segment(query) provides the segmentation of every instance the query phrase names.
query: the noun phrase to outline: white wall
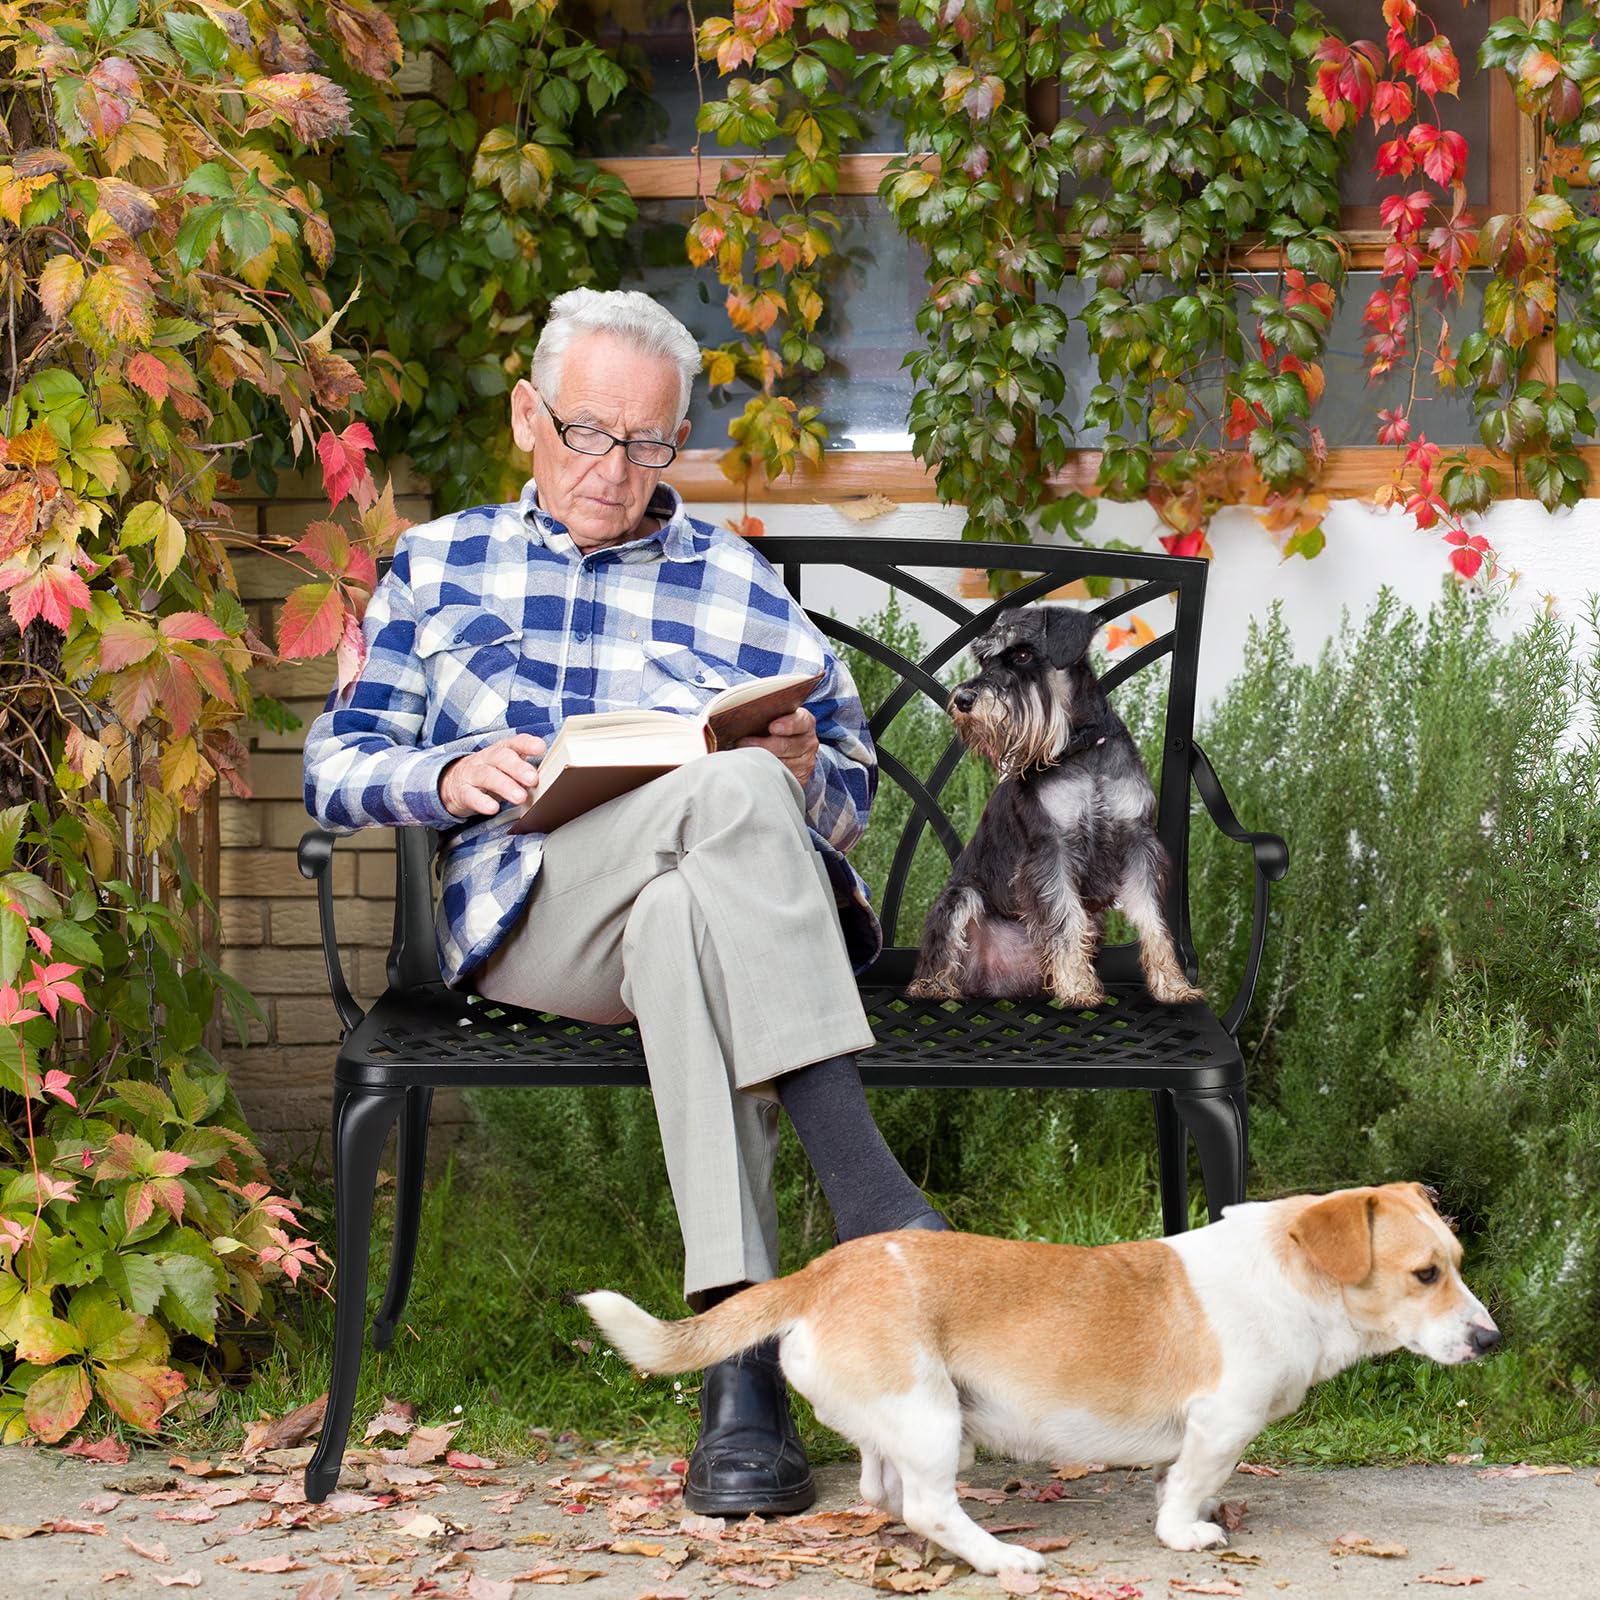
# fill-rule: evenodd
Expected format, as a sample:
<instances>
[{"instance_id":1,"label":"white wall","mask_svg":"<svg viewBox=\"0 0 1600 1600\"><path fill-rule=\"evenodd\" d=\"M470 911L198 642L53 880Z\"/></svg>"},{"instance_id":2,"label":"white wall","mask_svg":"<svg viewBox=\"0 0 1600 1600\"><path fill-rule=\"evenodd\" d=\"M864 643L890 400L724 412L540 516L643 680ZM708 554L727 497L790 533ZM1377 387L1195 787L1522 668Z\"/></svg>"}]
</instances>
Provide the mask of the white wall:
<instances>
[{"instance_id":1,"label":"white wall","mask_svg":"<svg viewBox=\"0 0 1600 1600\"><path fill-rule=\"evenodd\" d=\"M1324 523L1328 546L1314 559L1283 560L1273 539L1248 508L1229 509L1216 516L1209 534L1215 557L1209 584L1199 692L1204 705L1222 690L1243 664L1247 625L1279 600L1300 654L1309 659L1337 627L1343 610L1362 617L1385 584L1407 603L1425 611L1448 574L1447 548L1434 531L1423 532L1400 510L1381 511L1355 499L1332 504ZM1536 500L1501 501L1473 525L1495 547L1510 601L1503 626L1513 629L1550 603L1559 615L1581 623L1589 596L1600 594L1600 500L1590 499L1569 511L1548 514ZM756 508L770 533L959 538L964 513L958 509L932 505L908 505L861 524L824 505L770 505ZM1091 534L1096 541L1116 537L1155 551L1162 526L1147 505L1102 503ZM834 588L806 593L806 602L850 619L872 613L883 603L882 592L848 578ZM690 507L695 515L720 522L742 515L739 505L701 502ZM954 569L921 574L953 593ZM1166 619L1150 615L1159 632Z\"/></svg>"}]
</instances>

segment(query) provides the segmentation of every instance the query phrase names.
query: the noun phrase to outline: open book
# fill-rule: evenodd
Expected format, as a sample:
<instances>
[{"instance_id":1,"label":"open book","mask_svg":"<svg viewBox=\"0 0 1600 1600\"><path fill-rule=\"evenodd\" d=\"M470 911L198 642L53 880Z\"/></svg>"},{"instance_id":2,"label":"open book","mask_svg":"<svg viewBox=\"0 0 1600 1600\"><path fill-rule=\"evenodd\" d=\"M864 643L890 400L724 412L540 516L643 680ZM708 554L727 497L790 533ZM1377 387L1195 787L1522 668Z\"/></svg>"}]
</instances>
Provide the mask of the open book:
<instances>
[{"instance_id":1,"label":"open book","mask_svg":"<svg viewBox=\"0 0 1600 1600\"><path fill-rule=\"evenodd\" d=\"M771 721L800 707L821 680L821 674L793 673L745 681L720 692L694 717L671 711L640 709L574 715L566 719L539 764L539 785L511 832L549 832L562 823L703 755L733 746L740 738L764 734Z\"/></svg>"}]
</instances>

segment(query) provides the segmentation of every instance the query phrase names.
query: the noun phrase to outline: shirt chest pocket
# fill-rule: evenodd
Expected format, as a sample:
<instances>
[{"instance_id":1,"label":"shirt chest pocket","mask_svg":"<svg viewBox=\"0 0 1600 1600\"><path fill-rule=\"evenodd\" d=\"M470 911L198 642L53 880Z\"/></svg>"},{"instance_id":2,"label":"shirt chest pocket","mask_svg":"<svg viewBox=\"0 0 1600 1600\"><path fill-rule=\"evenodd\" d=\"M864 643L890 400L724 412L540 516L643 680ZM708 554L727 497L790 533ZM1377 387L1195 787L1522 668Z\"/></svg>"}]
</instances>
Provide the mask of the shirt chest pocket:
<instances>
[{"instance_id":1,"label":"shirt chest pocket","mask_svg":"<svg viewBox=\"0 0 1600 1600\"><path fill-rule=\"evenodd\" d=\"M696 712L717 693L736 680L738 675L724 664L712 661L684 647L650 641L645 645L640 704L652 708Z\"/></svg>"},{"instance_id":2,"label":"shirt chest pocket","mask_svg":"<svg viewBox=\"0 0 1600 1600\"><path fill-rule=\"evenodd\" d=\"M521 630L503 616L478 606L454 605L439 608L418 624L415 647L427 682L428 703L425 736L428 743L442 743L472 733L505 728L509 704L516 685L521 654Z\"/></svg>"}]
</instances>

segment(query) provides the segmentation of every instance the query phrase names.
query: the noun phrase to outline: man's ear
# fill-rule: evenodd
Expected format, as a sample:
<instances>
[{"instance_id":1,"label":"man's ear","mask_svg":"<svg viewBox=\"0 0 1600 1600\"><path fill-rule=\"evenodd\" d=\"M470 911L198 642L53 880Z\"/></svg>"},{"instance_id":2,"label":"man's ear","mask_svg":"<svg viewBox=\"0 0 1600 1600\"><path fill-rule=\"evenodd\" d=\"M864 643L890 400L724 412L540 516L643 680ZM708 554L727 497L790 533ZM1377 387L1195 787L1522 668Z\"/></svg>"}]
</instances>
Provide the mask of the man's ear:
<instances>
[{"instance_id":1,"label":"man's ear","mask_svg":"<svg viewBox=\"0 0 1600 1600\"><path fill-rule=\"evenodd\" d=\"M1378 1196L1370 1190L1352 1190L1333 1195L1310 1206L1291 1228L1290 1235L1317 1268L1344 1286L1363 1282L1372 1269L1372 1216Z\"/></svg>"},{"instance_id":2,"label":"man's ear","mask_svg":"<svg viewBox=\"0 0 1600 1600\"><path fill-rule=\"evenodd\" d=\"M511 424L514 441L519 449L531 454L535 443L535 423L539 402L538 391L528 379L522 379L514 386L511 397Z\"/></svg>"},{"instance_id":3,"label":"man's ear","mask_svg":"<svg viewBox=\"0 0 1600 1600\"><path fill-rule=\"evenodd\" d=\"M680 424L673 437L673 442L680 450L689 436L691 429L691 421L686 417Z\"/></svg>"},{"instance_id":4,"label":"man's ear","mask_svg":"<svg viewBox=\"0 0 1600 1600\"><path fill-rule=\"evenodd\" d=\"M1063 670L1083 659L1094 635L1102 624L1094 614L1059 604L1046 606L1045 654L1052 667Z\"/></svg>"}]
</instances>

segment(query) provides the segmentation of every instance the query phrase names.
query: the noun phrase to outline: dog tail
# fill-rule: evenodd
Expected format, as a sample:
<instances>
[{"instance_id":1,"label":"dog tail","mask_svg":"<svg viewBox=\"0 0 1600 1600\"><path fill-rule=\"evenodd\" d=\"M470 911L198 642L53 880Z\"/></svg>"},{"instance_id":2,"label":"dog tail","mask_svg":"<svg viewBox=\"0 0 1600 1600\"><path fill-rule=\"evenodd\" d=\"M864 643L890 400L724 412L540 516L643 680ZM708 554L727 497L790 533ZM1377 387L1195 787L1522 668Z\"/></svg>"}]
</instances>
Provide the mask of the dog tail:
<instances>
[{"instance_id":1,"label":"dog tail","mask_svg":"<svg viewBox=\"0 0 1600 1600\"><path fill-rule=\"evenodd\" d=\"M803 1294L789 1277L752 1286L700 1315L672 1322L659 1320L619 1293L600 1289L577 1298L619 1353L638 1369L647 1373L670 1374L701 1368L741 1352L794 1324L802 1310Z\"/></svg>"}]
</instances>

